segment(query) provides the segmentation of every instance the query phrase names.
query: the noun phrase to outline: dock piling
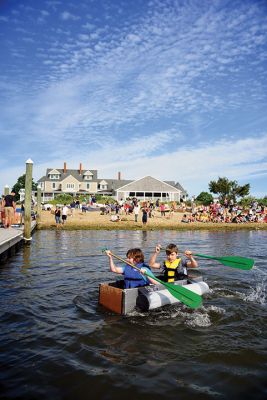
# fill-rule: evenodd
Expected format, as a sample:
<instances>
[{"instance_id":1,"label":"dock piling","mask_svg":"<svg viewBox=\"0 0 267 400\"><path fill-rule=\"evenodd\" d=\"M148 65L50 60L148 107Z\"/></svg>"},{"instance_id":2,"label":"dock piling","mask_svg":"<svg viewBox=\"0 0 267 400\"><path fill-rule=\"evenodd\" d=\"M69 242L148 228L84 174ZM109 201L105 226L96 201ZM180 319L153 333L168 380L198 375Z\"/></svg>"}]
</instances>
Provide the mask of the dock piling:
<instances>
[{"instance_id":1,"label":"dock piling","mask_svg":"<svg viewBox=\"0 0 267 400\"><path fill-rule=\"evenodd\" d=\"M25 189L25 206L24 227L24 240L26 241L30 241L31 239L31 211L32 191L32 177L33 161L29 158L26 162L26 168Z\"/></svg>"}]
</instances>

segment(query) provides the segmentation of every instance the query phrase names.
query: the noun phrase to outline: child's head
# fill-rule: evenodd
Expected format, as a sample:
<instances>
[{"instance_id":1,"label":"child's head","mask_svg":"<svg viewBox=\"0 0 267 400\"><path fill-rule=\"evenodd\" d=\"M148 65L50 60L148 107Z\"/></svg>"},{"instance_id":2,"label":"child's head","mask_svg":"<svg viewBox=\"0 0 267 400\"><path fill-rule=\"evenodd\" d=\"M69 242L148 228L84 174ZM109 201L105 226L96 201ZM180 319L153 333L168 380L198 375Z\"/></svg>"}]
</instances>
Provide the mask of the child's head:
<instances>
[{"instance_id":1,"label":"child's head","mask_svg":"<svg viewBox=\"0 0 267 400\"><path fill-rule=\"evenodd\" d=\"M128 250L126 255L128 259L133 259L135 263L145 262L144 261L144 255L141 249L137 248L133 248L135 249L130 249Z\"/></svg>"},{"instance_id":2,"label":"child's head","mask_svg":"<svg viewBox=\"0 0 267 400\"><path fill-rule=\"evenodd\" d=\"M166 253L167 259L171 262L175 260L177 258L178 254L178 247L174 244L170 243L172 244L169 244L166 248Z\"/></svg>"}]
</instances>

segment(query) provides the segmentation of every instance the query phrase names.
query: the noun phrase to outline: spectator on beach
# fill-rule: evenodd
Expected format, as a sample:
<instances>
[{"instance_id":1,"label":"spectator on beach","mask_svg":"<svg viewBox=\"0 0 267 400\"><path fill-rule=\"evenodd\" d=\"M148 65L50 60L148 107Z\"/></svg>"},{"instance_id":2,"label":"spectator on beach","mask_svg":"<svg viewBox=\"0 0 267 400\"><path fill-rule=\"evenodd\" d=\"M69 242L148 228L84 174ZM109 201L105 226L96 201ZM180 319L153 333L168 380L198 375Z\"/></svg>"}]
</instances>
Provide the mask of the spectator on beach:
<instances>
[{"instance_id":1,"label":"spectator on beach","mask_svg":"<svg viewBox=\"0 0 267 400\"><path fill-rule=\"evenodd\" d=\"M165 205L166 204L162 203L161 202L160 207L161 216L165 216Z\"/></svg>"},{"instance_id":2,"label":"spectator on beach","mask_svg":"<svg viewBox=\"0 0 267 400\"><path fill-rule=\"evenodd\" d=\"M73 218L74 212L74 211L76 207L75 201L73 200L70 204L71 215Z\"/></svg>"},{"instance_id":3,"label":"spectator on beach","mask_svg":"<svg viewBox=\"0 0 267 400\"><path fill-rule=\"evenodd\" d=\"M120 221L120 216L117 214L113 215L111 215L110 220L112 222L116 222Z\"/></svg>"},{"instance_id":4,"label":"spectator on beach","mask_svg":"<svg viewBox=\"0 0 267 400\"><path fill-rule=\"evenodd\" d=\"M86 202L83 202L82 205L82 212L85 213L86 213L87 209L87 207Z\"/></svg>"},{"instance_id":5,"label":"spectator on beach","mask_svg":"<svg viewBox=\"0 0 267 400\"><path fill-rule=\"evenodd\" d=\"M111 271L124 276L124 285L126 289L149 285L151 283L156 284L157 282L151 278L144 274L147 270L151 273L150 268L144 262L144 255L141 249L136 248L128 250L126 256L128 261L141 271L141 273L137 270L126 263L123 267L117 267L114 263L113 258L111 252L107 249L106 253L109 258L110 268Z\"/></svg>"},{"instance_id":6,"label":"spectator on beach","mask_svg":"<svg viewBox=\"0 0 267 400\"><path fill-rule=\"evenodd\" d=\"M68 212L68 208L65 203L62 209L62 224L65 224L67 219Z\"/></svg>"},{"instance_id":7,"label":"spectator on beach","mask_svg":"<svg viewBox=\"0 0 267 400\"><path fill-rule=\"evenodd\" d=\"M162 280L169 282L173 282L176 280L186 279L188 277L188 273L187 268L194 268L198 267L198 263L194 258L190 250L186 250L184 253L185 257L178 258L178 247L174 244L170 243L166 248L166 259L162 265L156 261L157 257L159 254L161 249L161 245L159 244L156 246L154 254L150 258L149 263L149 267L157 269L163 268L163 274Z\"/></svg>"},{"instance_id":8,"label":"spectator on beach","mask_svg":"<svg viewBox=\"0 0 267 400\"><path fill-rule=\"evenodd\" d=\"M145 206L143 206L141 212L142 210L142 221L143 225L146 225L147 223L149 209Z\"/></svg>"},{"instance_id":9,"label":"spectator on beach","mask_svg":"<svg viewBox=\"0 0 267 400\"><path fill-rule=\"evenodd\" d=\"M137 202L134 206L133 210L135 219L135 222L138 222L138 217L140 210L140 206Z\"/></svg>"},{"instance_id":10,"label":"spectator on beach","mask_svg":"<svg viewBox=\"0 0 267 400\"><path fill-rule=\"evenodd\" d=\"M4 200L4 195L3 195L0 200L0 212L1 222L4 228L5 222L5 215Z\"/></svg>"},{"instance_id":11,"label":"spectator on beach","mask_svg":"<svg viewBox=\"0 0 267 400\"><path fill-rule=\"evenodd\" d=\"M11 194L6 195L3 202L5 213L5 222L4 226L5 228L9 228L12 225L14 218L16 208L16 204L14 199L15 193L14 191L11 191Z\"/></svg>"},{"instance_id":12,"label":"spectator on beach","mask_svg":"<svg viewBox=\"0 0 267 400\"><path fill-rule=\"evenodd\" d=\"M61 212L59 207L56 207L55 214L56 227L58 228L58 226L60 223Z\"/></svg>"},{"instance_id":13,"label":"spectator on beach","mask_svg":"<svg viewBox=\"0 0 267 400\"><path fill-rule=\"evenodd\" d=\"M184 214L181 220L182 223L188 223L192 221L190 219L189 221L189 217L188 219L187 214Z\"/></svg>"}]
</instances>

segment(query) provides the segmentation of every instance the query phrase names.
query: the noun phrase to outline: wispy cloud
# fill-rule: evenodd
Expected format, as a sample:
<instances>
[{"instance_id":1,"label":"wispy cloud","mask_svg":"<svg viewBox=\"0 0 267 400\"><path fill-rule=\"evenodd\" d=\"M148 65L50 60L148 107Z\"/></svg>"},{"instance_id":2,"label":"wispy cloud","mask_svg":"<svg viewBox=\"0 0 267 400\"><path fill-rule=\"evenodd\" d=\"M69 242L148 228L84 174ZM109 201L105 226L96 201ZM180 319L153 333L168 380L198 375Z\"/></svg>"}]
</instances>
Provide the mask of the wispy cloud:
<instances>
[{"instance_id":1,"label":"wispy cloud","mask_svg":"<svg viewBox=\"0 0 267 400\"><path fill-rule=\"evenodd\" d=\"M196 185L220 174L241 178L265 173L265 162L262 152L266 143L264 110L267 104L266 72L267 38L266 7L260 2L239 1L236 5L219 1L190 2L151 0L130 13L125 5L107 1L104 6L89 7L85 1L77 3L54 1L47 1L38 9L19 6L21 22L13 20L13 29L22 34L18 39L10 30L6 45L6 54L0 86L5 91L1 106L0 130L3 138L20 137L21 132L27 132L21 145L24 153L31 146L33 154L40 143L42 150L38 156L40 165L53 163L64 154L76 163L87 159L105 173L124 169L131 178L143 176L146 172L163 179L184 180L184 185ZM43 27L48 24L49 29L39 32L33 21L39 17ZM118 12L122 17L118 21Z\"/></svg>"},{"instance_id":2,"label":"wispy cloud","mask_svg":"<svg viewBox=\"0 0 267 400\"><path fill-rule=\"evenodd\" d=\"M78 16L74 15L71 13L67 11L65 11L61 13L61 16L62 20L66 21L70 20L75 21L79 20L81 18Z\"/></svg>"}]
</instances>

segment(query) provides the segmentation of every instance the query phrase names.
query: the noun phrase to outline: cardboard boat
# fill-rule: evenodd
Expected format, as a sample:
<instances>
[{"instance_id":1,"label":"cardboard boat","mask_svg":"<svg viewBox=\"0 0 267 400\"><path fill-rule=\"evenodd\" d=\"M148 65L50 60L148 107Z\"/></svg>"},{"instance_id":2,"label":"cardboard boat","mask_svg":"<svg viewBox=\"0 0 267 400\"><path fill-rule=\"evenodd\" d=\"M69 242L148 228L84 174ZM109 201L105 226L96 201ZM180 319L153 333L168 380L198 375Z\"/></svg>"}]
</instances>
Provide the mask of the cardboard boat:
<instances>
[{"instance_id":1,"label":"cardboard boat","mask_svg":"<svg viewBox=\"0 0 267 400\"><path fill-rule=\"evenodd\" d=\"M107 282L99 284L99 304L109 310L122 315L126 315L132 312L136 309L143 311L147 311L161 307L170 304L176 304L181 302L171 295L169 291L162 284L152 285L137 288L127 289L123 289L124 282L122 279L114 282ZM191 279L180 280L173 283L176 285L182 285L197 294L202 295L209 292L209 287L207 283L203 281L202 275Z\"/></svg>"}]
</instances>

